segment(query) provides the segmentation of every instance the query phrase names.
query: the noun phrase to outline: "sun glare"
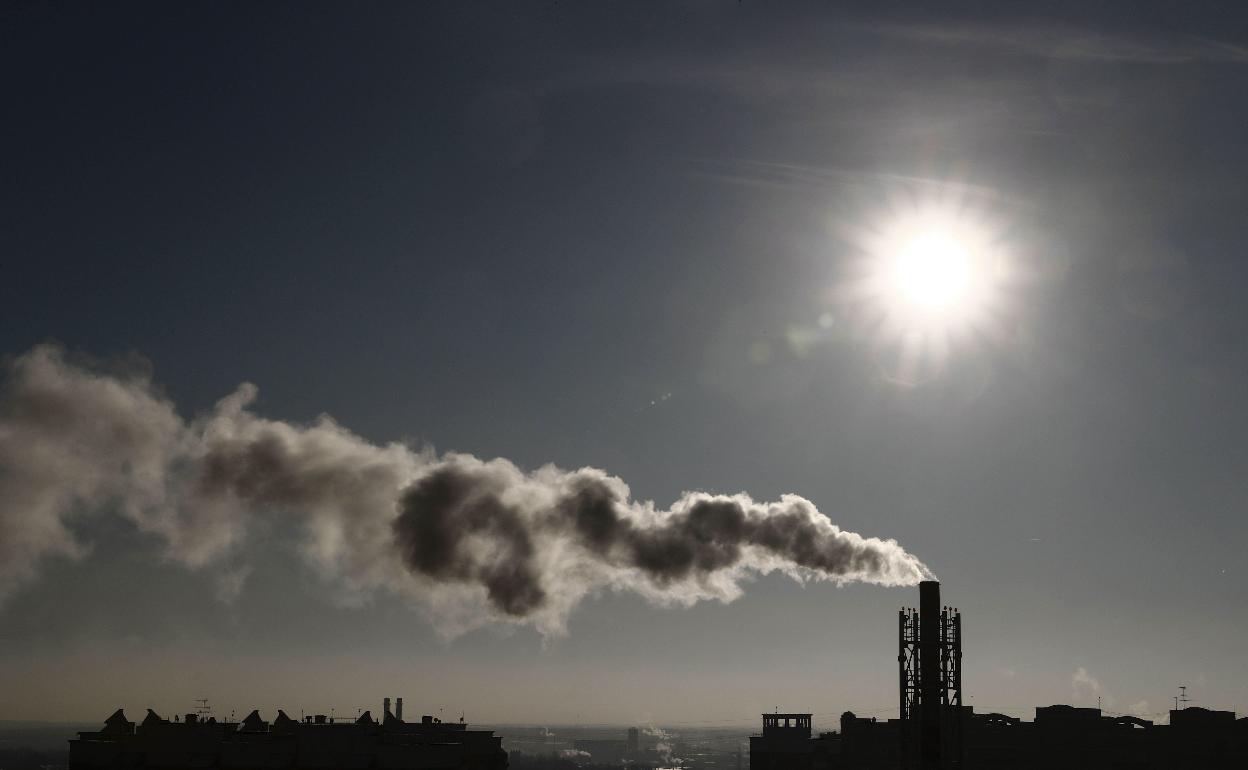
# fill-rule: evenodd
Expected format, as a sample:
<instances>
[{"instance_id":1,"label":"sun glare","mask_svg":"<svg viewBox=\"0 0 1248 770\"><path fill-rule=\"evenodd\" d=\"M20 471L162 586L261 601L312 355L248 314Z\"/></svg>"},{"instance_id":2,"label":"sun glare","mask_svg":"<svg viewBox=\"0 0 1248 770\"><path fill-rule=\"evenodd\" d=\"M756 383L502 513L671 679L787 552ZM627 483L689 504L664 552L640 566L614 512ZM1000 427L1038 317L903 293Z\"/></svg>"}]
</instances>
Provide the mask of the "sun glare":
<instances>
[{"instance_id":1,"label":"sun glare","mask_svg":"<svg viewBox=\"0 0 1248 770\"><path fill-rule=\"evenodd\" d=\"M944 232L935 230L916 234L899 250L891 265L892 279L895 283L895 289L905 300L929 311L944 311L954 307L963 300L971 280L969 258L966 248L957 240Z\"/></svg>"},{"instance_id":2,"label":"sun glare","mask_svg":"<svg viewBox=\"0 0 1248 770\"><path fill-rule=\"evenodd\" d=\"M903 381L916 371L940 367L959 344L981 333L990 333L1002 302L1008 251L1004 236L1007 229L960 188L951 184L940 194L928 196L907 195L894 198L874 220L869 217L849 235L857 253L850 288L858 320L882 353L895 350L899 363L891 367Z\"/></svg>"},{"instance_id":3,"label":"sun glare","mask_svg":"<svg viewBox=\"0 0 1248 770\"><path fill-rule=\"evenodd\" d=\"M865 255L870 279L868 289L892 330L903 335L946 335L963 330L979 321L991 302L999 279L999 248L990 230L951 211L929 207L885 224L874 232Z\"/></svg>"}]
</instances>

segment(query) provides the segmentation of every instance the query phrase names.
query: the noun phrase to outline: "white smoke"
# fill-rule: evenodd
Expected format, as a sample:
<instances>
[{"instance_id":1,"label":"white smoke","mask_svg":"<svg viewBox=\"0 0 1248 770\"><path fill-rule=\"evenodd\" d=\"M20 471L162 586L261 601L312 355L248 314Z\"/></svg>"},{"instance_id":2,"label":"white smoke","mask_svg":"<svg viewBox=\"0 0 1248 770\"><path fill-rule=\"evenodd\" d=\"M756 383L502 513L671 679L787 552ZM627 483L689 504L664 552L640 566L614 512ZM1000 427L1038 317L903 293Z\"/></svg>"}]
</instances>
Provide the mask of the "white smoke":
<instances>
[{"instance_id":1,"label":"white smoke","mask_svg":"<svg viewBox=\"0 0 1248 770\"><path fill-rule=\"evenodd\" d=\"M145 374L113 374L46 344L8 362L0 402L0 603L37 574L41 562L53 556L80 558L90 549L75 532L77 521L91 516L120 515L161 542L166 557L191 568L231 565L220 581L219 594L227 599L243 590L248 565L238 565L241 544L258 525L291 534L309 566L351 600L382 590L404 596L428 613L440 631L451 635L493 621L532 624L546 636L563 633L569 612L588 594L605 589L634 591L657 603L687 605L710 598L729 602L741 593L741 579L778 570L797 579L908 585L931 575L925 566L896 543L840 530L804 498L787 494L776 503L759 503L744 495L686 494L666 511L633 499L623 481L591 467L568 472L549 465L527 474L506 460L417 451L403 444L374 445L323 416L307 426L269 420L250 412L257 388L245 383L203 416L185 421Z\"/></svg>"}]
</instances>

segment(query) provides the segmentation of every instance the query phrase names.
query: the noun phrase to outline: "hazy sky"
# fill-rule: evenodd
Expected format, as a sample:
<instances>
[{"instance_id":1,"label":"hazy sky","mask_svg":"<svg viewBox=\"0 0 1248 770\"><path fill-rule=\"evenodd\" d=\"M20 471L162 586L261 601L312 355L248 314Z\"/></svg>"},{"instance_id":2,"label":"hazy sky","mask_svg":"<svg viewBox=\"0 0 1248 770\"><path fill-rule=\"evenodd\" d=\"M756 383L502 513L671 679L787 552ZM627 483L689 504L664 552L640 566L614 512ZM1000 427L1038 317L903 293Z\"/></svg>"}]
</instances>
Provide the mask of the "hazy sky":
<instances>
[{"instance_id":1,"label":"hazy sky","mask_svg":"<svg viewBox=\"0 0 1248 770\"><path fill-rule=\"evenodd\" d=\"M895 540L933 569L965 616L965 689L976 709L1016 712L1060 702L1148 714L1165 710L1182 684L1199 705L1248 711L1247 407L1248 15L1238 4L1042 4L968 3L913 16L898 2L833 13L828 4L684 3L89 5L14 2L0 10L5 117L0 246L0 352L12 359L47 341L106 362L140 356L183 418L194 419L246 381L259 386L255 414L307 425L324 412L368 441L507 458L523 469L599 467L627 481L634 497L666 508L687 491L804 496L846 530ZM114 708L185 711L206 696L222 711L378 708L383 695L404 696L412 713L461 712L477 722L753 724L762 710L812 711L827 726L845 709L886 717L896 711L896 609L917 602L916 589L755 579L737 601L662 609L629 592L599 591L572 612L565 637L498 623L447 640L409 597L378 590L351 607L320 580L279 525L256 534L233 560L188 570L122 515L83 510L68 518L83 553L47 556L0 607L0 719L103 719ZM936 208L973 219L1007 268L987 289L986 309L937 346L930 323L912 359L855 287L870 259L860 238L908 211ZM244 562L251 570L234 598L221 585Z\"/></svg>"}]
</instances>

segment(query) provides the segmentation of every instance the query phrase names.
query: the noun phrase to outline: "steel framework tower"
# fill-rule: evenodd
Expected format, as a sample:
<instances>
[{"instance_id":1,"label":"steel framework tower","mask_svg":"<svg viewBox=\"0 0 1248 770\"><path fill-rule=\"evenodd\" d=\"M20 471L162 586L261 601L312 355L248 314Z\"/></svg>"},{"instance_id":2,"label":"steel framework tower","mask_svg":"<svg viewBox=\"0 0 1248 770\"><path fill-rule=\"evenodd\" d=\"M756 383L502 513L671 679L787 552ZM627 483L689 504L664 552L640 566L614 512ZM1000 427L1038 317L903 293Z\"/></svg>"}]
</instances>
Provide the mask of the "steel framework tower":
<instances>
[{"instance_id":1,"label":"steel framework tower","mask_svg":"<svg viewBox=\"0 0 1248 770\"><path fill-rule=\"evenodd\" d=\"M920 583L920 609L904 608L899 612L899 682L902 762L904 767L931 770L962 767L962 746L963 704L961 678L961 616L957 609L940 605L940 584L934 580Z\"/></svg>"}]
</instances>

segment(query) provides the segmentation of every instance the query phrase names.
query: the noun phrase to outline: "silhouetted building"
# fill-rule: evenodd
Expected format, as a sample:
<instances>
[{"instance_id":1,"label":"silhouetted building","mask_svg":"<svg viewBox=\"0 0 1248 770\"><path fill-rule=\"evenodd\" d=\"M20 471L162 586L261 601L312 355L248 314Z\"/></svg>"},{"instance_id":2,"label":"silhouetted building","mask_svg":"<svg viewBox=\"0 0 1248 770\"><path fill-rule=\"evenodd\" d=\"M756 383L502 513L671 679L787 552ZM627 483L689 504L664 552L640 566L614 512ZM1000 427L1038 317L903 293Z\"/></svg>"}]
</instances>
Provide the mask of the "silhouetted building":
<instances>
[{"instance_id":1,"label":"silhouetted building","mask_svg":"<svg viewBox=\"0 0 1248 770\"><path fill-rule=\"evenodd\" d=\"M507 756L493 731L469 730L464 723L444 723L427 715L418 723L405 723L395 715L385 714L381 723L374 721L369 711L354 721L337 721L324 715L307 716L302 722L289 718L281 709L270 725L254 710L240 722L219 721L192 713L173 723L150 710L140 725L133 724L120 709L108 718L100 732L80 732L77 739L69 741L69 770L278 770L311 768L333 770L353 768L389 770L506 770Z\"/></svg>"},{"instance_id":2,"label":"silhouetted building","mask_svg":"<svg viewBox=\"0 0 1248 770\"><path fill-rule=\"evenodd\" d=\"M920 585L920 609L903 609L899 616L899 666L900 718L881 721L846 712L841 716L839 732L826 732L812 738L811 714L764 714L762 735L751 738L751 770L881 770L951 768L970 770L1103 770L1211 770L1248 768L1248 718L1236 719L1235 713L1193 707L1171 711L1169 726L1136 717L1103 715L1100 709L1058 705L1037 707L1034 722L995 713L977 714L961 703L961 615L956 609L940 606L939 583L926 581Z\"/></svg>"},{"instance_id":3,"label":"silhouetted building","mask_svg":"<svg viewBox=\"0 0 1248 770\"><path fill-rule=\"evenodd\" d=\"M1190 708L1171 712L1171 725L1160 725L1134 716L1106 716L1098 709L1057 705L1037 708L1034 722L999 714L976 714L968 707L961 711L964 734L963 767L973 770L1036 770L1052 768L1098 770L1109 768L1140 770L1188 770L1248 767L1248 718L1236 719L1232 712ZM837 760L828 767L849 770L890 770L901 766L900 720L862 719L847 711L842 717Z\"/></svg>"},{"instance_id":4,"label":"silhouetted building","mask_svg":"<svg viewBox=\"0 0 1248 770\"><path fill-rule=\"evenodd\" d=\"M776 770L794 768L806 770L814 766L815 745L811 738L811 725L812 715L808 713L763 714L763 734L750 738L750 760L751 770Z\"/></svg>"}]
</instances>

